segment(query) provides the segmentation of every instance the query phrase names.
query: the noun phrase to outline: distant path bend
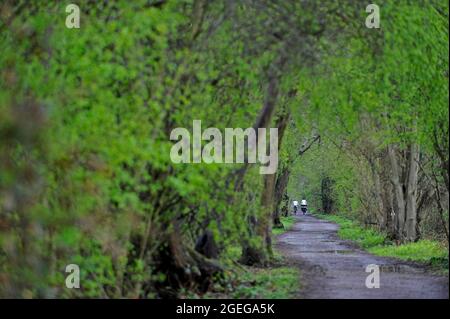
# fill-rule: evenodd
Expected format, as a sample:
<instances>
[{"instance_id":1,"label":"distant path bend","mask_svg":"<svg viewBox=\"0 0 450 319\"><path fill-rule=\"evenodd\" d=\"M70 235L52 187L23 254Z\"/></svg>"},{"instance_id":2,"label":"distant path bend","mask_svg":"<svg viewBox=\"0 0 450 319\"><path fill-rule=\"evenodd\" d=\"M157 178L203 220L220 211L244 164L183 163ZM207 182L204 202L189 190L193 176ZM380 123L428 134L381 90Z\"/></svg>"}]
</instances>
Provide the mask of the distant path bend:
<instances>
[{"instance_id":1,"label":"distant path bend","mask_svg":"<svg viewBox=\"0 0 450 319\"><path fill-rule=\"evenodd\" d=\"M370 299L383 298L387 299L398 298L430 298L449 299L449 282L448 277L431 274L422 267L391 258L374 256L337 237L338 225L312 216L296 216L297 221L289 231L277 237L276 244L277 249L292 263L300 268L302 289L299 293L300 298L338 299L353 298L365 298ZM366 278L369 274L365 272L366 266L370 264L376 264L380 266L380 288L367 288L365 284Z\"/></svg>"}]
</instances>

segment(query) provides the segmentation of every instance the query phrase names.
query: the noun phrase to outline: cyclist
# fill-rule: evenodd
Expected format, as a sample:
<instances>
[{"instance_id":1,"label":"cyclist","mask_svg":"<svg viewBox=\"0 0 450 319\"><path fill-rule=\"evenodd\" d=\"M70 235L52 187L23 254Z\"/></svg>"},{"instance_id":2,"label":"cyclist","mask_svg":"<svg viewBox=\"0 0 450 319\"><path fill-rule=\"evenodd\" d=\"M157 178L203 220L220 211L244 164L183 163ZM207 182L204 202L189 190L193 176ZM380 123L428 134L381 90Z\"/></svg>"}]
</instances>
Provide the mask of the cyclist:
<instances>
[{"instance_id":1,"label":"cyclist","mask_svg":"<svg viewBox=\"0 0 450 319\"><path fill-rule=\"evenodd\" d=\"M294 215L296 215L298 210L298 201L294 200L293 203Z\"/></svg>"},{"instance_id":2,"label":"cyclist","mask_svg":"<svg viewBox=\"0 0 450 319\"><path fill-rule=\"evenodd\" d=\"M306 215L307 211L307 201L303 199L301 202L300 208L303 213L303 215Z\"/></svg>"}]
</instances>

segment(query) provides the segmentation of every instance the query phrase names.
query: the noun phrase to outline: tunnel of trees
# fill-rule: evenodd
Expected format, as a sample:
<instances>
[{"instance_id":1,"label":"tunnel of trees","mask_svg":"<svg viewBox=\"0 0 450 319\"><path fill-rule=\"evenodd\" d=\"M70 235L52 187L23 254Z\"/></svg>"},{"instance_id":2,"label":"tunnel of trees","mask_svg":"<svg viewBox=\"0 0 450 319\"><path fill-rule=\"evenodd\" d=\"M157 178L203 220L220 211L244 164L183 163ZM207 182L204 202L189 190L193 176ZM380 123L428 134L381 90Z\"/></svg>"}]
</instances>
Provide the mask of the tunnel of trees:
<instances>
[{"instance_id":1,"label":"tunnel of trees","mask_svg":"<svg viewBox=\"0 0 450 319\"><path fill-rule=\"evenodd\" d=\"M0 5L0 297L176 297L182 288L202 293L216 283L224 283L231 248L239 247L241 253L236 263L265 266L272 258L272 227L282 227L279 218L289 212L291 199L307 198L313 211L345 215L386 233L400 244L430 237L448 243L449 160L448 83L448 1L408 1L380 0L380 28L366 28L366 4L359 1L293 1L122 0L113 1L79 1L80 29L65 28L65 4L58 1L3 1ZM174 164L169 156L173 142L168 138L173 127L191 128L195 119L200 119L205 127L278 128L279 162L276 174L260 175L257 164ZM84 285L78 290L61 290L66 264L79 264Z\"/></svg>"}]
</instances>

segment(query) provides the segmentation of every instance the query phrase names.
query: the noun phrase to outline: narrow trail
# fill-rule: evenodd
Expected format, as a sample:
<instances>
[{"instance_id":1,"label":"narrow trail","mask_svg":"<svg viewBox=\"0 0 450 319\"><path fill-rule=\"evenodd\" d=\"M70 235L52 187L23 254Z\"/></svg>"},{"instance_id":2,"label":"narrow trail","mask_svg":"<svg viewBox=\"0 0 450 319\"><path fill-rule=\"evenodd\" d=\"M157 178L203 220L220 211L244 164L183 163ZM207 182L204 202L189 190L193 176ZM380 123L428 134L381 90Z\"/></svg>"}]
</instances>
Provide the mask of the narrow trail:
<instances>
[{"instance_id":1,"label":"narrow trail","mask_svg":"<svg viewBox=\"0 0 450 319\"><path fill-rule=\"evenodd\" d=\"M371 299L382 298L388 299L401 298L449 298L449 284L448 277L431 274L423 267L418 266L391 258L374 256L337 237L338 225L312 216L296 216L297 220L291 230L277 237L276 247L292 263L298 266L301 272L301 290L298 294L300 298L336 299L355 298ZM380 288L367 288L365 284L366 278L369 274L365 272L366 266L370 264L376 264L380 266Z\"/></svg>"}]
</instances>

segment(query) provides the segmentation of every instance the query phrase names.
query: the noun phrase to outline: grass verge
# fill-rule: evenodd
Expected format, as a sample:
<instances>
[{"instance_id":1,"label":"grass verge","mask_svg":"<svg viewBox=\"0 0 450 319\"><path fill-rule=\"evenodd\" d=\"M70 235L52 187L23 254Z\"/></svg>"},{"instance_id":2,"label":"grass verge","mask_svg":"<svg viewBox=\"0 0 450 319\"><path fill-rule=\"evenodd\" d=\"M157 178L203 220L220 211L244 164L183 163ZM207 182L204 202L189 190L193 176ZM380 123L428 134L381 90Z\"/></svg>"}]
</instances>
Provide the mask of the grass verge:
<instances>
[{"instance_id":1,"label":"grass verge","mask_svg":"<svg viewBox=\"0 0 450 319\"><path fill-rule=\"evenodd\" d=\"M449 254L447 248L439 242L427 240L419 240L418 242L402 244L398 246L394 245L376 246L367 250L376 255L398 258L404 260L421 262L431 266L438 271L448 274L449 268Z\"/></svg>"},{"instance_id":2,"label":"grass verge","mask_svg":"<svg viewBox=\"0 0 450 319\"><path fill-rule=\"evenodd\" d=\"M314 214L319 218L328 220L336 223L341 227L338 231L338 236L342 239L353 241L366 250L375 255L389 257L397 258L402 260L418 262L431 266L435 270L448 275L449 263L449 257L448 248L444 245L436 241L422 240L412 243L407 243L400 245L395 245L387 239L386 235L373 229L367 229L362 227L356 223L344 217L334 215Z\"/></svg>"},{"instance_id":3,"label":"grass verge","mask_svg":"<svg viewBox=\"0 0 450 319\"><path fill-rule=\"evenodd\" d=\"M300 287L300 272L298 268L289 266L285 261L284 257L279 254L275 251L274 257L270 265L267 267L247 266L236 263L233 266L229 265L225 271L225 277L220 280L204 294L200 295L187 291L181 293L181 298L194 299L285 299L289 299L296 298Z\"/></svg>"},{"instance_id":4,"label":"grass verge","mask_svg":"<svg viewBox=\"0 0 450 319\"><path fill-rule=\"evenodd\" d=\"M284 228L273 228L272 230L272 234L275 235L279 235L287 231L292 227L295 222L295 217L293 216L289 216L285 217L283 215L280 219L282 224L283 224Z\"/></svg>"},{"instance_id":5,"label":"grass verge","mask_svg":"<svg viewBox=\"0 0 450 319\"><path fill-rule=\"evenodd\" d=\"M251 267L240 278L240 283L236 286L234 291L232 294L232 298L246 298L269 299L285 299L294 298L299 289L299 273L298 269L284 266L282 267L260 268Z\"/></svg>"},{"instance_id":6,"label":"grass verge","mask_svg":"<svg viewBox=\"0 0 450 319\"><path fill-rule=\"evenodd\" d=\"M274 254L268 267L245 266L237 262L241 256L242 250L240 246L232 246L227 248L227 257L224 263L226 269L225 274L225 278L221 280L205 294L199 295L186 292L182 294L182 298L201 298L205 299L216 298L253 299L287 299L296 298L300 287L300 272L298 268L289 266L282 255L278 251L274 250ZM285 229L274 229L273 234L275 235L283 233L290 229L295 222L295 218L292 216L280 218Z\"/></svg>"},{"instance_id":7,"label":"grass verge","mask_svg":"<svg viewBox=\"0 0 450 319\"><path fill-rule=\"evenodd\" d=\"M356 223L346 218L336 215L314 214L319 218L328 220L334 222L340 226L338 231L338 235L341 239L350 240L355 242L361 247L366 249L368 248L385 244L387 241L386 235L380 233L372 229L367 229L363 228Z\"/></svg>"},{"instance_id":8,"label":"grass verge","mask_svg":"<svg viewBox=\"0 0 450 319\"><path fill-rule=\"evenodd\" d=\"M291 299L296 298L300 288L299 279L299 269L290 267L284 266L269 267L265 268L243 266L239 271L232 274L228 273L227 285L218 284L210 289L207 293L200 295L187 291L181 293L180 298L185 299Z\"/></svg>"}]
</instances>

